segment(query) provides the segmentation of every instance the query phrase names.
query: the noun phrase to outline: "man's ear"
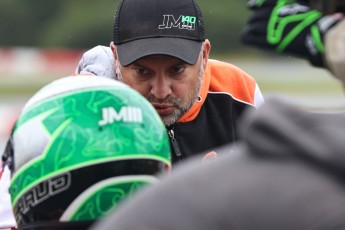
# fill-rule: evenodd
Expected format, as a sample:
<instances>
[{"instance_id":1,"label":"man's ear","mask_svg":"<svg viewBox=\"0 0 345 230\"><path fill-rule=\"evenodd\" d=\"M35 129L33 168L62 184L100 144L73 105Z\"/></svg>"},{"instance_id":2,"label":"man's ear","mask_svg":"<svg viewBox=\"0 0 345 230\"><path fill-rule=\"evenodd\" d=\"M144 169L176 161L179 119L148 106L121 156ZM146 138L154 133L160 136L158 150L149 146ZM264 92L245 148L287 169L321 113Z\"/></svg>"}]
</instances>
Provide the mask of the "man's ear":
<instances>
[{"instance_id":1,"label":"man's ear","mask_svg":"<svg viewBox=\"0 0 345 230\"><path fill-rule=\"evenodd\" d=\"M203 46L204 44L203 55L202 53L203 57L203 63L202 63L205 70L206 68L209 56L209 54L211 50L211 45L208 39L205 40Z\"/></svg>"},{"instance_id":2,"label":"man's ear","mask_svg":"<svg viewBox=\"0 0 345 230\"><path fill-rule=\"evenodd\" d=\"M117 50L115 45L114 42L111 42L110 45L110 47L112 51L114 58L115 61L117 61Z\"/></svg>"},{"instance_id":3,"label":"man's ear","mask_svg":"<svg viewBox=\"0 0 345 230\"><path fill-rule=\"evenodd\" d=\"M115 71L116 75L120 74L120 68L119 70L120 63L118 59L117 50L115 45L112 41L110 44L110 48L111 48L113 54L114 60Z\"/></svg>"}]
</instances>

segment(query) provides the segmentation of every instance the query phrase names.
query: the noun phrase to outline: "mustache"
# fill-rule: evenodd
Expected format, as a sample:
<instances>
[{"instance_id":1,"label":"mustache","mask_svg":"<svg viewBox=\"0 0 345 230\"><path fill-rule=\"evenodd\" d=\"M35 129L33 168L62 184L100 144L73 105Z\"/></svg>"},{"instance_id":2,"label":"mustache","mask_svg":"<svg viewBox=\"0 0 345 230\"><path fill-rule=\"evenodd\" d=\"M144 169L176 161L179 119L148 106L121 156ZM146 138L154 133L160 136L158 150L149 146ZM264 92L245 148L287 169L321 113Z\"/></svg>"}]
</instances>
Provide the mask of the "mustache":
<instances>
[{"instance_id":1,"label":"mustache","mask_svg":"<svg viewBox=\"0 0 345 230\"><path fill-rule=\"evenodd\" d=\"M154 96L154 95L151 94L146 97L146 99L151 103L166 104L170 104L176 107L177 107L182 103L182 99L177 97L172 96L170 95L163 99L159 99Z\"/></svg>"}]
</instances>

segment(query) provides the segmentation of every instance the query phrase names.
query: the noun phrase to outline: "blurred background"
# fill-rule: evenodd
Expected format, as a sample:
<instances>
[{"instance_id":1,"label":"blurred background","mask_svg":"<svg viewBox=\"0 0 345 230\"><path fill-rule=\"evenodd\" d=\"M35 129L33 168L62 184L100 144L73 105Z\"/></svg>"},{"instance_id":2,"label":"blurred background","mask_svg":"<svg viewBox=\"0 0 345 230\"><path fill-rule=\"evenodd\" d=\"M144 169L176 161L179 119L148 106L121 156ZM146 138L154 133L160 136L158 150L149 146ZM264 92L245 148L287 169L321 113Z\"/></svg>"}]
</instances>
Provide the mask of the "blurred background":
<instances>
[{"instance_id":1,"label":"blurred background","mask_svg":"<svg viewBox=\"0 0 345 230\"><path fill-rule=\"evenodd\" d=\"M96 45L103 45L108 46L112 38L112 32L114 13L119 1L115 0L100 0L96 1L80 0L1 0L0 5L0 151L1 153L10 130L17 116L25 102L39 89L44 85L56 79L73 73L84 51ZM246 0L198 0L204 16L206 25L206 34L212 45L211 58L221 59L237 65L256 78L264 96L279 96L312 110L329 112L343 110L345 106L343 91L339 82L333 78L326 70L311 67L308 62L291 56L281 56L244 46L239 40L240 33L250 13L246 8Z\"/></svg>"}]
</instances>

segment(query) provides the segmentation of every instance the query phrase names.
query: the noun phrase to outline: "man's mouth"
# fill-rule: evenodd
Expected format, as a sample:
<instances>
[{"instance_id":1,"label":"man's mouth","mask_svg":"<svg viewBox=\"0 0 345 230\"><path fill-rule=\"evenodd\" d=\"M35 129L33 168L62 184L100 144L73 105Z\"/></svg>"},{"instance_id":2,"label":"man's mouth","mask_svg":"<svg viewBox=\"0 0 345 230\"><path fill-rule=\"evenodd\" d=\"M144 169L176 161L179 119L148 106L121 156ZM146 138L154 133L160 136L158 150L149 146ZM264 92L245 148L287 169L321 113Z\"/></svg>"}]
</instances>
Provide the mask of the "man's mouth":
<instances>
[{"instance_id":1,"label":"man's mouth","mask_svg":"<svg viewBox=\"0 0 345 230\"><path fill-rule=\"evenodd\" d=\"M171 114L175 108L173 105L169 104L164 104L152 103L153 106L161 117L163 117L167 116Z\"/></svg>"}]
</instances>

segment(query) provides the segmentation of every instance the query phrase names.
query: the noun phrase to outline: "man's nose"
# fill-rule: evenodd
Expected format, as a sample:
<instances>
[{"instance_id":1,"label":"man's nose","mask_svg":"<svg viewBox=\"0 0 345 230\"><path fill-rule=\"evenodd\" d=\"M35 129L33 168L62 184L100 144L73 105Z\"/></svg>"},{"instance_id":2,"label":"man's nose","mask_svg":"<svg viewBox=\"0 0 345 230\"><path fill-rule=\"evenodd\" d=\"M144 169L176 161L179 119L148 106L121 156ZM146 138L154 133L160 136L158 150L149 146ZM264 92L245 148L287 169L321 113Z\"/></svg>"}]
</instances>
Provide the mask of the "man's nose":
<instances>
[{"instance_id":1,"label":"man's nose","mask_svg":"<svg viewBox=\"0 0 345 230\"><path fill-rule=\"evenodd\" d=\"M152 80L151 87L151 93L158 99L164 99L169 95L172 93L171 85L171 81L168 78L159 76L161 77L156 77L156 78Z\"/></svg>"}]
</instances>

